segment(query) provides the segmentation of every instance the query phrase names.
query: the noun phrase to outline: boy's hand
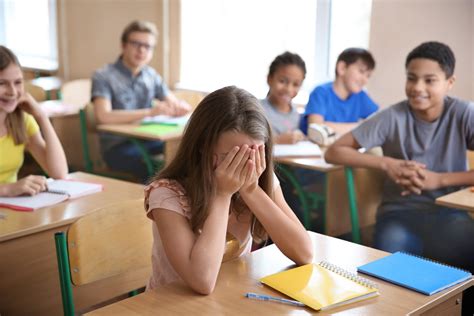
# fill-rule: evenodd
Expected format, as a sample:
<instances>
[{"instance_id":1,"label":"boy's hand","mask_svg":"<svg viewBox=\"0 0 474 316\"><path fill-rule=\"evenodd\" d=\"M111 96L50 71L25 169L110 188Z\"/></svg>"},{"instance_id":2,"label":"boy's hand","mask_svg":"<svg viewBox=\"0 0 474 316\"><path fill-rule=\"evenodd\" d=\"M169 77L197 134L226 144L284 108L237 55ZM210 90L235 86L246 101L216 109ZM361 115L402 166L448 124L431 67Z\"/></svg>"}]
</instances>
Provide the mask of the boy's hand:
<instances>
[{"instance_id":1,"label":"boy's hand","mask_svg":"<svg viewBox=\"0 0 474 316\"><path fill-rule=\"evenodd\" d=\"M385 171L390 178L396 183L403 187L402 195L406 195L410 193L421 194L424 185L423 181L426 177L425 168L427 167L423 164L419 163L415 161L408 161L386 157L385 158Z\"/></svg>"},{"instance_id":2,"label":"boy's hand","mask_svg":"<svg viewBox=\"0 0 474 316\"><path fill-rule=\"evenodd\" d=\"M247 165L251 151L247 144L240 147L234 147L225 157L222 162L218 163L218 156L215 157L215 162L216 166L214 174L216 185L216 195L232 195L240 189L248 176L249 170Z\"/></svg>"},{"instance_id":3,"label":"boy's hand","mask_svg":"<svg viewBox=\"0 0 474 316\"><path fill-rule=\"evenodd\" d=\"M421 195L421 190L433 190L437 189L441 187L441 174L428 170L424 169L426 170L423 170L424 177L423 179L419 179L417 180L421 183L420 192ZM411 193L410 190L404 190L401 195L407 195Z\"/></svg>"},{"instance_id":4,"label":"boy's hand","mask_svg":"<svg viewBox=\"0 0 474 316\"><path fill-rule=\"evenodd\" d=\"M253 192L258 186L258 182L260 177L266 168L265 151L265 144L258 146L254 145L250 154L250 158L247 163L248 173L244 183L239 191L243 195Z\"/></svg>"}]
</instances>

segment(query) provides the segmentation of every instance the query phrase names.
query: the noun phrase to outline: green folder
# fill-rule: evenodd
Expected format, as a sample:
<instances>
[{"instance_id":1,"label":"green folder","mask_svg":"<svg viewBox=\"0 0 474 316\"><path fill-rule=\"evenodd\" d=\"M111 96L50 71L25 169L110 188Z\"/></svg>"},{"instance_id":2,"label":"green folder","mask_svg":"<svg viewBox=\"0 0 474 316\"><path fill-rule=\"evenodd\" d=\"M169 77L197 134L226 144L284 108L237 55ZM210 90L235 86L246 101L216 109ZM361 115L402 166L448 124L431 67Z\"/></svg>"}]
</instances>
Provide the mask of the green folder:
<instances>
[{"instance_id":1,"label":"green folder","mask_svg":"<svg viewBox=\"0 0 474 316\"><path fill-rule=\"evenodd\" d=\"M141 132L148 133L161 136L167 134L181 131L183 128L183 126L177 125L157 124L146 124L148 125L143 125L136 128L136 131Z\"/></svg>"}]
</instances>

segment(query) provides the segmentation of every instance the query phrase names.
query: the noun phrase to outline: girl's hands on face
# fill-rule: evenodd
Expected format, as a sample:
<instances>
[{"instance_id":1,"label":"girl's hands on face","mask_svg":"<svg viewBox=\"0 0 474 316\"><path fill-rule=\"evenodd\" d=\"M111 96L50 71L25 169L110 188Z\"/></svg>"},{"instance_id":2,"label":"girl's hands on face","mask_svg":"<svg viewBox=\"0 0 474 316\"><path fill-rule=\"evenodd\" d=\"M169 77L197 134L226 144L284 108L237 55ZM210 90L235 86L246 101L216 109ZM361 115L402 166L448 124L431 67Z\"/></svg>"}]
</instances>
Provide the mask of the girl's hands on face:
<instances>
[{"instance_id":1,"label":"girl's hands on face","mask_svg":"<svg viewBox=\"0 0 474 316\"><path fill-rule=\"evenodd\" d=\"M258 146L254 144L251 148L250 158L247 164L248 174L245 180L245 182L242 186L240 190L241 194L245 194L253 192L258 186L258 181L260 177L263 173L266 168L265 151L265 145L263 144Z\"/></svg>"},{"instance_id":2,"label":"girl's hands on face","mask_svg":"<svg viewBox=\"0 0 474 316\"><path fill-rule=\"evenodd\" d=\"M231 195L238 191L244 183L250 170L246 168L249 160L251 150L248 145L244 145L241 147L234 147L225 157L222 162L219 162L217 157L215 157L217 165L214 172L217 189L216 191L217 195Z\"/></svg>"}]
</instances>

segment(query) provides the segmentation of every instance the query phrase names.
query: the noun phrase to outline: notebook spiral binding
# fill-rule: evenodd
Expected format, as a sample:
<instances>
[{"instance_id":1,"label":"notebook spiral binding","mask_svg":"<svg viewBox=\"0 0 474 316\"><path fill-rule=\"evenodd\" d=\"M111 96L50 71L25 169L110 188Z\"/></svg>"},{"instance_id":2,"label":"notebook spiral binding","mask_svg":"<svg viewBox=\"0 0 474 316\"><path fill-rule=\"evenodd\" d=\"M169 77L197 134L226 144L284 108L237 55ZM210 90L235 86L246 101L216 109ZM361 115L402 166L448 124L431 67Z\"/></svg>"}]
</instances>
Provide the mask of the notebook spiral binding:
<instances>
[{"instance_id":1,"label":"notebook spiral binding","mask_svg":"<svg viewBox=\"0 0 474 316\"><path fill-rule=\"evenodd\" d=\"M322 261L318 264L322 267L328 270L338 274L344 277L362 285L366 287L377 289L378 289L378 285L375 283L363 277L359 276L356 274L348 271L338 266L333 264L326 261Z\"/></svg>"},{"instance_id":2,"label":"notebook spiral binding","mask_svg":"<svg viewBox=\"0 0 474 316\"><path fill-rule=\"evenodd\" d=\"M422 260L434 263L439 265L444 266L460 271L471 274L471 272L460 268L443 263L435 260L424 257L417 255L412 254L407 252L400 251L401 253L414 257L416 257Z\"/></svg>"}]
</instances>

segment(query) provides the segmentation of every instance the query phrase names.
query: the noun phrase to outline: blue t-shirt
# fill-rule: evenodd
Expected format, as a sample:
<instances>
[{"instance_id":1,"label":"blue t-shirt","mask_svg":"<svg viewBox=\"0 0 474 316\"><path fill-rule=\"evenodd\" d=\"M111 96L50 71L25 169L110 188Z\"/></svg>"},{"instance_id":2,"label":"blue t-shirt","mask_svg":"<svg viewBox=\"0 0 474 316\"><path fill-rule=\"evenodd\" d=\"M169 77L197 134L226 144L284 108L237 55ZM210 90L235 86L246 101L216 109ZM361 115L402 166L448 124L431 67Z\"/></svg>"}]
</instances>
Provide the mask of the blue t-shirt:
<instances>
[{"instance_id":1,"label":"blue t-shirt","mask_svg":"<svg viewBox=\"0 0 474 316\"><path fill-rule=\"evenodd\" d=\"M378 110L378 105L369 97L365 91L354 94L352 94L345 100L340 99L333 90L333 82L328 82L315 88L310 95L309 100L300 124L300 129L305 133L307 133L308 123L308 115L313 114L318 114L324 117L324 121L346 123L353 123L366 118Z\"/></svg>"}]
</instances>

